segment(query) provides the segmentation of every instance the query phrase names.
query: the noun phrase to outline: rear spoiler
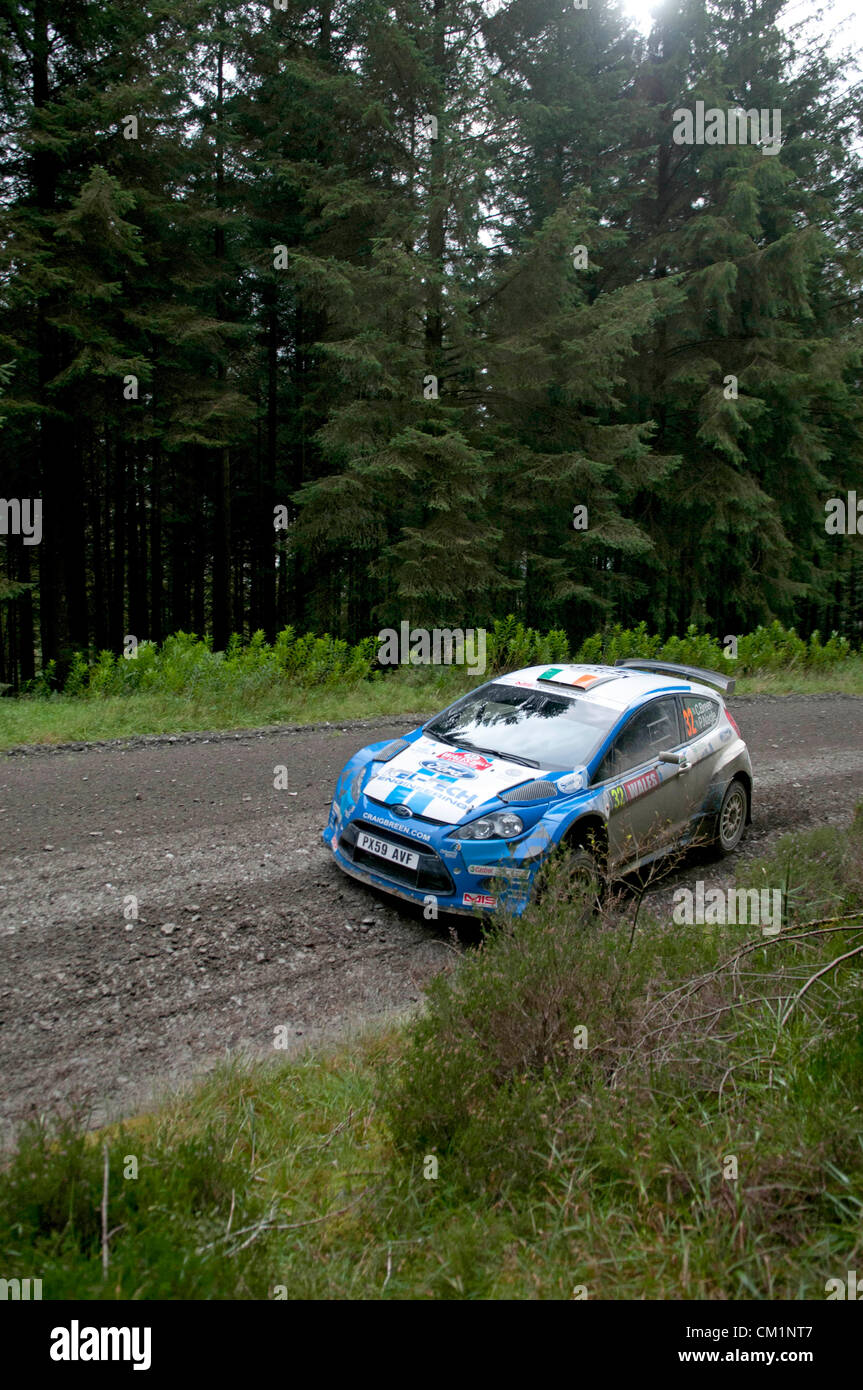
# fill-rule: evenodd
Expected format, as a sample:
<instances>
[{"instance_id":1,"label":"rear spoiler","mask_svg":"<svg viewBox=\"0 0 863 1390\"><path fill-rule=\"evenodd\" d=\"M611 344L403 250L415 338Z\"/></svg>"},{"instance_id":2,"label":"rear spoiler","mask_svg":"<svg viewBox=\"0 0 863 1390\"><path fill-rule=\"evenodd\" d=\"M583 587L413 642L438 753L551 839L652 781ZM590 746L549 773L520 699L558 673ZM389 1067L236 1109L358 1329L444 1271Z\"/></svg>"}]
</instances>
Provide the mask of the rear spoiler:
<instances>
[{"instance_id":1,"label":"rear spoiler","mask_svg":"<svg viewBox=\"0 0 863 1390\"><path fill-rule=\"evenodd\" d=\"M682 677L713 685L726 694L732 694L736 684L735 679L704 668L693 667L658 661L634 659L622 659L615 662L615 667L624 667Z\"/></svg>"}]
</instances>

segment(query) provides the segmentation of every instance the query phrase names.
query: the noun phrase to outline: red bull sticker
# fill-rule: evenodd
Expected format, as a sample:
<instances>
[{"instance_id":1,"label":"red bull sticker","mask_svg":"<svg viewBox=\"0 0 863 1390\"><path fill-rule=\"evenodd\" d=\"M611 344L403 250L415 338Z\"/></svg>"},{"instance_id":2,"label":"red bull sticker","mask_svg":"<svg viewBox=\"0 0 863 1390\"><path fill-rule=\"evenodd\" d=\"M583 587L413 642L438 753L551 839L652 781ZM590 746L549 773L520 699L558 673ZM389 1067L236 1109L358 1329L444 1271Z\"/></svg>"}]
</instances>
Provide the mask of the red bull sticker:
<instances>
[{"instance_id":1,"label":"red bull sticker","mask_svg":"<svg viewBox=\"0 0 863 1390\"><path fill-rule=\"evenodd\" d=\"M454 750L436 754L437 759L445 763L449 763L459 767L465 767L475 771L485 771L493 766L492 762L482 755L477 753L472 753L468 750L454 749Z\"/></svg>"}]
</instances>

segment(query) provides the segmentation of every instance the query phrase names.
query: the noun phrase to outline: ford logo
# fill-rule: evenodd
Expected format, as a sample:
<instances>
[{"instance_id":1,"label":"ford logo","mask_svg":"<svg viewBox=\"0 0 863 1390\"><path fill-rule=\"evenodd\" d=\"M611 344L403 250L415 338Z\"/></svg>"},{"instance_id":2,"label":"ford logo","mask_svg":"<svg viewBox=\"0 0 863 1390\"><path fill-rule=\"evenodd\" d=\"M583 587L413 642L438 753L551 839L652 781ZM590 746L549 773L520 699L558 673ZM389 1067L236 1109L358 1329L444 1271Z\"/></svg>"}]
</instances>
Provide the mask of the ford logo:
<instances>
[{"instance_id":1,"label":"ford logo","mask_svg":"<svg viewBox=\"0 0 863 1390\"><path fill-rule=\"evenodd\" d=\"M412 811L405 804L397 804L390 807L392 814L400 818L408 818L412 817Z\"/></svg>"},{"instance_id":2,"label":"ford logo","mask_svg":"<svg viewBox=\"0 0 863 1390\"><path fill-rule=\"evenodd\" d=\"M423 760L420 766L441 776L447 777L451 779L473 779L477 776L476 772L457 763L449 761Z\"/></svg>"}]
</instances>

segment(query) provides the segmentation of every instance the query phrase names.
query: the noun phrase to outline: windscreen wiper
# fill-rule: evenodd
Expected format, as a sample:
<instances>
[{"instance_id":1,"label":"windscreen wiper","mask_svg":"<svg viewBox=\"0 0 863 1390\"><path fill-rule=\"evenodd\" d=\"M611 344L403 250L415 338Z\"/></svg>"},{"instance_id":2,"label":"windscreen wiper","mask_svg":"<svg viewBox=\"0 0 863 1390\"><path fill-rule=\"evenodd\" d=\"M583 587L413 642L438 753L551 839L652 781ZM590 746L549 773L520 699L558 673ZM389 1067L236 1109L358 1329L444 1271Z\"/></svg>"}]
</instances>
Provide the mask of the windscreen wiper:
<instances>
[{"instance_id":1,"label":"windscreen wiper","mask_svg":"<svg viewBox=\"0 0 863 1390\"><path fill-rule=\"evenodd\" d=\"M517 755L477 745L467 740L462 739L455 745L495 757L511 761L531 767L538 768L542 765L537 761Z\"/></svg>"}]
</instances>

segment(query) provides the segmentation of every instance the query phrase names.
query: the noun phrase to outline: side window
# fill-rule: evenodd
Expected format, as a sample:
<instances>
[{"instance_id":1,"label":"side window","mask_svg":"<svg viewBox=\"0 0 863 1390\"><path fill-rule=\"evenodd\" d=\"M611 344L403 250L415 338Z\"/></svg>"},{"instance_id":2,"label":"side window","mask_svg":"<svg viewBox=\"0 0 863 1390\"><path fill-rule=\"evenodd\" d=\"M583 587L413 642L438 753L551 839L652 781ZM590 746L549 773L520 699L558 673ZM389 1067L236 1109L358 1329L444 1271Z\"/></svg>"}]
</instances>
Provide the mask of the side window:
<instances>
[{"instance_id":1,"label":"side window","mask_svg":"<svg viewBox=\"0 0 863 1390\"><path fill-rule=\"evenodd\" d=\"M600 763L593 782L600 782L623 773L657 756L659 752L675 748L682 740L676 700L672 695L653 701L635 713L617 736Z\"/></svg>"},{"instance_id":2,"label":"side window","mask_svg":"<svg viewBox=\"0 0 863 1390\"><path fill-rule=\"evenodd\" d=\"M681 699L684 736L687 741L695 738L708 731L717 723L719 716L719 703L709 698L695 696L689 697L683 696Z\"/></svg>"}]
</instances>

